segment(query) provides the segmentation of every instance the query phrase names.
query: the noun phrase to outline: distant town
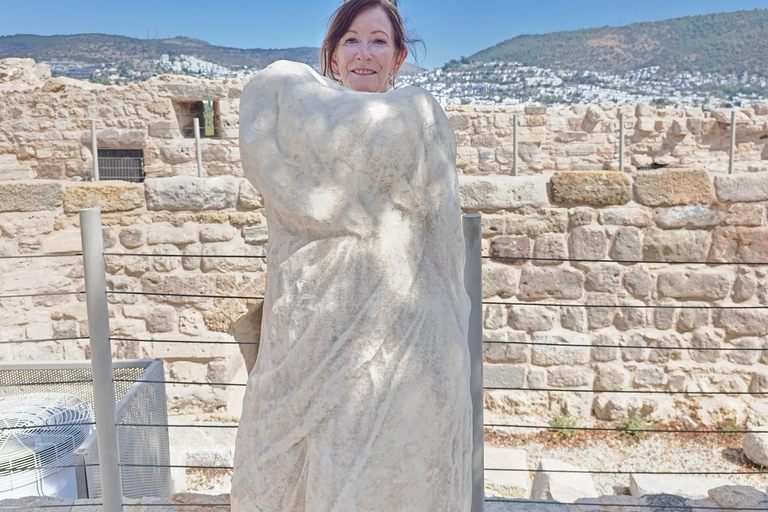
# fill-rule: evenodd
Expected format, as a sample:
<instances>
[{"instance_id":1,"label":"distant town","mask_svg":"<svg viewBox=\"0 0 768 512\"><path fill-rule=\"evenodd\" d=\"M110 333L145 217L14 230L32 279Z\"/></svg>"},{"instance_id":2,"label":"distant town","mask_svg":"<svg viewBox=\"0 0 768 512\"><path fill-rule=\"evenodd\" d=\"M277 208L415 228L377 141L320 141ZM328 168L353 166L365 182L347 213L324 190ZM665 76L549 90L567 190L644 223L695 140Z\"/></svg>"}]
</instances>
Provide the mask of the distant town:
<instances>
[{"instance_id":1,"label":"distant town","mask_svg":"<svg viewBox=\"0 0 768 512\"><path fill-rule=\"evenodd\" d=\"M509 62L485 62L453 61L443 67L403 76L399 80L400 85L414 85L428 90L443 104L518 105L545 105L612 102L618 105L642 103L683 107L697 106L707 108L735 105L746 105L768 101L768 78L753 74L682 73L672 76L663 75L658 67L648 67L617 75L588 71L555 70ZM181 74L216 80L231 78L246 78L256 73L259 69L242 66L233 68L185 55L176 56L162 55L159 59L138 59L113 63L82 64L66 59L53 59L49 62L53 76L66 76L111 85L124 85L141 81L165 73Z\"/></svg>"}]
</instances>

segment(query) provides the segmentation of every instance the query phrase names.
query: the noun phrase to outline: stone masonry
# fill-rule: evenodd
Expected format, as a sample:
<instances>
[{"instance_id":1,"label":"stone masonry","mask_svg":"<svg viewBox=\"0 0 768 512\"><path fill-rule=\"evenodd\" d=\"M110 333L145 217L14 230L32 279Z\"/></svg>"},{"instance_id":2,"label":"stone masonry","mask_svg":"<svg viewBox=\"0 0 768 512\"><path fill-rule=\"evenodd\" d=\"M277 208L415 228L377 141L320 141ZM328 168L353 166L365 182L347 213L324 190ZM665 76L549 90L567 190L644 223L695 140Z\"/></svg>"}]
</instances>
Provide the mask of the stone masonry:
<instances>
[{"instance_id":1,"label":"stone masonry","mask_svg":"<svg viewBox=\"0 0 768 512\"><path fill-rule=\"evenodd\" d=\"M485 395L489 417L506 422L522 416L548 418L557 410L614 421L636 412L654 421L688 420L706 425L768 421L768 273L768 153L762 148L768 108L745 109L738 126L738 174L725 175L729 118L717 112L658 110L642 105L626 110L628 172L616 173L618 108L605 105L564 109L449 107L448 114L456 130L463 209L483 213L484 300L509 303L485 306L483 315L486 340L511 342L485 345L485 380L489 387L550 389L555 391L493 390ZM108 286L113 290L198 295L194 297L109 295L112 336L142 340L114 342L115 357L163 357L169 379L243 382L256 357L255 345L169 344L170 340L257 341L261 314L259 300L208 298L202 295L261 296L265 280L263 259L217 258L221 255L263 255L268 235L261 196L242 177L238 148L238 100L243 82L210 82L186 77L164 76L126 87L107 87L46 75L46 69L27 60L9 59L0 62L0 255L60 255L80 250L78 209L99 205L103 213L103 238L108 251L127 255L106 257ZM88 334L83 296L49 296L0 299L0 340L80 338ZM0 260L0 296L83 290L81 258ZM83 181L93 166L89 121L96 118L100 148L144 150L145 182ZM238 418L241 395L235 387L168 386L170 412ZM0 360L84 359L89 356L86 339L0 345ZM197 178L194 140L183 136L184 104L204 100L216 101L219 137L202 139L203 177ZM511 177L511 115L520 114L520 177ZM674 394L614 393L610 390L678 391ZM652 164L669 166L661 170L636 170ZM716 310L712 306L746 308Z\"/></svg>"}]
</instances>

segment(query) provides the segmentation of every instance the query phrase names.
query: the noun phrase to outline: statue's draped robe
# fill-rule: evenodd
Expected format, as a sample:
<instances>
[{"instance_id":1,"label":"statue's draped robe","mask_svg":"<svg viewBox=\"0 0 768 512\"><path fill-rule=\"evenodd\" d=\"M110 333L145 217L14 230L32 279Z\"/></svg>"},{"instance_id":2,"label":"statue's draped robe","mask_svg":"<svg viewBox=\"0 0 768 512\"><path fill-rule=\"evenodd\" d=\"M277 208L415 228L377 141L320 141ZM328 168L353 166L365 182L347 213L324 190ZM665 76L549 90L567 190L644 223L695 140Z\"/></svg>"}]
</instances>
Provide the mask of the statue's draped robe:
<instances>
[{"instance_id":1,"label":"statue's draped robe","mask_svg":"<svg viewBox=\"0 0 768 512\"><path fill-rule=\"evenodd\" d=\"M453 130L443 111L428 92L411 86L381 94L350 91L324 78L305 65L281 61L259 72L244 89L240 106L240 146L245 175L264 196L269 232L266 291L258 359L249 379L236 445L232 500L233 512L453 512L469 512L471 468L471 409L467 331L469 302L463 283L464 246L461 228Z\"/></svg>"}]
</instances>

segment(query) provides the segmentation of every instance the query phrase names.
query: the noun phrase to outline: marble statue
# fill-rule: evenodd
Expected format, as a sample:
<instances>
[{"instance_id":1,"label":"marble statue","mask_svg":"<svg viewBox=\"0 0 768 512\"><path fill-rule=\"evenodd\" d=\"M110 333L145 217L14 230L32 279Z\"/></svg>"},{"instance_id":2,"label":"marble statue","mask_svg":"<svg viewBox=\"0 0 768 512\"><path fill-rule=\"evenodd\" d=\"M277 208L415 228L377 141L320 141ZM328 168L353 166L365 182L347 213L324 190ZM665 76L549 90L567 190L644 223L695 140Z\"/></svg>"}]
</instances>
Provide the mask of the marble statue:
<instances>
[{"instance_id":1,"label":"marble statue","mask_svg":"<svg viewBox=\"0 0 768 512\"><path fill-rule=\"evenodd\" d=\"M471 488L471 426L470 373L467 331L470 304L463 285L464 252L456 171L454 134L446 115L429 93L412 86L383 93L355 92L323 77L304 64L280 61L259 72L244 89L240 106L240 148L245 175L264 196L269 231L266 292L258 358L248 383L236 446L232 494L233 512L469 512Z\"/></svg>"}]
</instances>

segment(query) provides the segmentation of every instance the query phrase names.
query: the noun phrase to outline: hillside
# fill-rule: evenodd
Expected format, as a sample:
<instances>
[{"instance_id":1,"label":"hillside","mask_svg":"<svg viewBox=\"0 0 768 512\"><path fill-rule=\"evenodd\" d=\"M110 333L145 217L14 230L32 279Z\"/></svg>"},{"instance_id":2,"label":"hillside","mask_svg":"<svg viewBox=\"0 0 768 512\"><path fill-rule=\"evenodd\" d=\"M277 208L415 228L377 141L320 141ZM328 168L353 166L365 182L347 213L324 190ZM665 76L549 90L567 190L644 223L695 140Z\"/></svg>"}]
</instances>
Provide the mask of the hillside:
<instances>
[{"instance_id":1,"label":"hillside","mask_svg":"<svg viewBox=\"0 0 768 512\"><path fill-rule=\"evenodd\" d=\"M687 71L722 74L747 72L767 76L768 69L768 9L685 17L653 22L637 23L622 27L605 27L537 35L524 35L508 40L470 56L469 61L487 62L496 61L519 62L526 65L555 69L586 70L616 74L647 67L660 66L662 73L673 74Z\"/></svg>"},{"instance_id":2,"label":"hillside","mask_svg":"<svg viewBox=\"0 0 768 512\"><path fill-rule=\"evenodd\" d=\"M75 35L49 36L27 35L0 36L0 59L8 57L30 57L39 62L55 59L67 59L86 64L151 59L156 59L165 54L172 56L188 55L227 67L242 67L261 68L276 60L287 59L314 65L318 63L319 49L305 47L281 49L241 49L216 46L200 40L183 37L168 39L139 39L122 36L99 34L79 34Z\"/></svg>"}]
</instances>

